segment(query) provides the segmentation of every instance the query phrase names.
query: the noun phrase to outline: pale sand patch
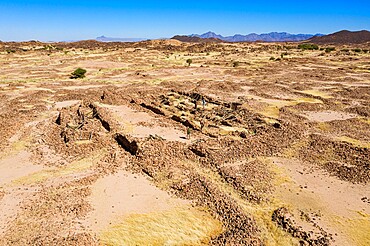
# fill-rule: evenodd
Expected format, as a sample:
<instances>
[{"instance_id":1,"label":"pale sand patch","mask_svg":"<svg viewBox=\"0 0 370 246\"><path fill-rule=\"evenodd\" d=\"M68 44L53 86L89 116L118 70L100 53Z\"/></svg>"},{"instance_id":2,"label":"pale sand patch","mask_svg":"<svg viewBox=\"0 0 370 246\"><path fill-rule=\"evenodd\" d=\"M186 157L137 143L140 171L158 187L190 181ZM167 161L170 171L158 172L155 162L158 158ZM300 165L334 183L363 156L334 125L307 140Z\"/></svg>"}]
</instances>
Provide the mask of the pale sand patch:
<instances>
[{"instance_id":1,"label":"pale sand patch","mask_svg":"<svg viewBox=\"0 0 370 246\"><path fill-rule=\"evenodd\" d=\"M345 120L358 117L358 115L344 112L330 111L323 111L317 112L307 111L302 114L299 115L306 117L307 118L311 121L322 122L326 122L336 120Z\"/></svg>"},{"instance_id":2,"label":"pale sand patch","mask_svg":"<svg viewBox=\"0 0 370 246\"><path fill-rule=\"evenodd\" d=\"M69 101L55 102L55 107L56 109L60 109L66 107L72 106L80 102L79 100L67 100Z\"/></svg>"},{"instance_id":3,"label":"pale sand patch","mask_svg":"<svg viewBox=\"0 0 370 246\"><path fill-rule=\"evenodd\" d=\"M92 187L92 195L88 198L93 208L93 210L85 222L93 231L98 232L107 228L110 224L114 224L119 222L120 217L131 214L138 214L163 211L190 204L190 201L183 200L171 197L168 193L157 188L153 185L144 176L123 171L119 171L117 174L110 175L98 180Z\"/></svg>"},{"instance_id":4,"label":"pale sand patch","mask_svg":"<svg viewBox=\"0 0 370 246\"><path fill-rule=\"evenodd\" d=\"M33 193L32 189L28 188L13 188L7 187L12 181L25 176L29 175L29 174L42 169L42 166L32 164L29 159L31 154L25 151L21 151L16 154L11 155L4 158L0 160L0 187L2 186L6 187L5 190L6 194L0 201L0 236L4 232L9 221L15 218L16 214L19 212L20 208L19 206L22 201Z\"/></svg>"},{"instance_id":5,"label":"pale sand patch","mask_svg":"<svg viewBox=\"0 0 370 246\"><path fill-rule=\"evenodd\" d=\"M127 122L127 123L136 124L140 122L147 122L151 121L155 118L145 112L135 111L137 110L132 109L129 107L124 105L116 106L102 104L103 107L107 108L111 111L117 116L118 116L120 120Z\"/></svg>"},{"instance_id":6,"label":"pale sand patch","mask_svg":"<svg viewBox=\"0 0 370 246\"><path fill-rule=\"evenodd\" d=\"M31 156L31 154L25 151L21 151L15 155L9 156L1 160L0 161L0 185L3 185L11 182L12 181L43 169L42 166L38 165L34 165L29 159Z\"/></svg>"},{"instance_id":7,"label":"pale sand patch","mask_svg":"<svg viewBox=\"0 0 370 246\"><path fill-rule=\"evenodd\" d=\"M187 143L189 141L186 137L185 133L177 130L173 128L163 127L158 126L152 127L141 126L137 126L133 128L133 133L131 134L135 137L143 138L148 137L151 135L153 136L157 135L166 140L171 141L175 141Z\"/></svg>"},{"instance_id":8,"label":"pale sand patch","mask_svg":"<svg viewBox=\"0 0 370 246\"><path fill-rule=\"evenodd\" d=\"M312 172L303 164L296 160L292 160L284 158L270 158L282 173L281 177L286 176L280 185L276 186L276 198L289 207L307 212L313 212L321 214L320 219L316 223L328 232L333 234L335 241L332 245L367 245L358 242L367 238L368 231L359 229L364 225L370 225L370 221L365 221L363 214L370 214L370 207L360 199L370 195L370 188L368 184L351 184L328 175L323 172L316 170ZM359 228L355 235L347 229L349 221L354 226L358 226Z\"/></svg>"},{"instance_id":9,"label":"pale sand patch","mask_svg":"<svg viewBox=\"0 0 370 246\"><path fill-rule=\"evenodd\" d=\"M157 126L159 122L156 118L145 112L138 111L124 105L117 106L107 105L100 105L108 109L116 115L119 120L119 123L124 127L124 131L129 134L135 137L142 138L149 137L150 135L154 136L156 135L166 140L171 141L177 141L186 143L190 141L186 139L186 133L170 127ZM137 125L142 122L149 123L153 123L153 126L147 126Z\"/></svg>"}]
</instances>

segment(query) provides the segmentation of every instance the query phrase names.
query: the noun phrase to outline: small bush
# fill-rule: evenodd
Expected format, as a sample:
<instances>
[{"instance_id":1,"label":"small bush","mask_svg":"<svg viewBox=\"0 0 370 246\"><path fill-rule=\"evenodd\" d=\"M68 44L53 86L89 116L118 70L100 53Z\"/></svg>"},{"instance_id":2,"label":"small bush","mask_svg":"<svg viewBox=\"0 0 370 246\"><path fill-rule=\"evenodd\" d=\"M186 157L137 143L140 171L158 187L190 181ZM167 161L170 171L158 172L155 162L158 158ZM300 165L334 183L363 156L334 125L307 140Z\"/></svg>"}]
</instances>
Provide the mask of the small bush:
<instances>
[{"instance_id":1,"label":"small bush","mask_svg":"<svg viewBox=\"0 0 370 246\"><path fill-rule=\"evenodd\" d=\"M351 50L357 53L360 53L361 51L361 49L357 48L355 49L353 49Z\"/></svg>"},{"instance_id":2,"label":"small bush","mask_svg":"<svg viewBox=\"0 0 370 246\"><path fill-rule=\"evenodd\" d=\"M239 62L238 61L234 61L232 64L233 67L238 67L239 66Z\"/></svg>"},{"instance_id":3,"label":"small bush","mask_svg":"<svg viewBox=\"0 0 370 246\"><path fill-rule=\"evenodd\" d=\"M340 51L345 52L349 52L349 49L343 49Z\"/></svg>"},{"instance_id":4,"label":"small bush","mask_svg":"<svg viewBox=\"0 0 370 246\"><path fill-rule=\"evenodd\" d=\"M330 53L330 52L335 50L335 47L327 47L325 50L326 53Z\"/></svg>"},{"instance_id":5,"label":"small bush","mask_svg":"<svg viewBox=\"0 0 370 246\"><path fill-rule=\"evenodd\" d=\"M274 61L276 59L274 57L270 57L270 59L268 60Z\"/></svg>"},{"instance_id":6,"label":"small bush","mask_svg":"<svg viewBox=\"0 0 370 246\"><path fill-rule=\"evenodd\" d=\"M299 44L298 47L298 49L307 50L317 50L319 49L318 45L314 44Z\"/></svg>"},{"instance_id":7,"label":"small bush","mask_svg":"<svg viewBox=\"0 0 370 246\"><path fill-rule=\"evenodd\" d=\"M283 59L285 55L286 56L289 54L286 52L283 53L282 52L280 56L281 58L282 59Z\"/></svg>"},{"instance_id":8,"label":"small bush","mask_svg":"<svg viewBox=\"0 0 370 246\"><path fill-rule=\"evenodd\" d=\"M188 65L189 67L191 65L192 61L192 59L187 59L186 62Z\"/></svg>"},{"instance_id":9,"label":"small bush","mask_svg":"<svg viewBox=\"0 0 370 246\"><path fill-rule=\"evenodd\" d=\"M76 69L73 73L72 73L70 77L71 79L75 79L84 78L85 76L86 70L81 68Z\"/></svg>"}]
</instances>

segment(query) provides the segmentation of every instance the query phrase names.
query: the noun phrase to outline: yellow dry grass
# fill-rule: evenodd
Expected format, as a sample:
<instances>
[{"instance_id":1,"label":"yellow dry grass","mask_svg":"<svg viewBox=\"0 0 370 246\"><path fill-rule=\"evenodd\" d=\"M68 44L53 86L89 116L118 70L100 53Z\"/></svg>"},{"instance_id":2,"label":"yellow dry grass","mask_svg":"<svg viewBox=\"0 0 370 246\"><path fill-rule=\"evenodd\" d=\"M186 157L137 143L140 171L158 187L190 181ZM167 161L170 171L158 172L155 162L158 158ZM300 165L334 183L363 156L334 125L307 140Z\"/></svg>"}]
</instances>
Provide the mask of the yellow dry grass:
<instances>
[{"instance_id":1,"label":"yellow dry grass","mask_svg":"<svg viewBox=\"0 0 370 246\"><path fill-rule=\"evenodd\" d=\"M355 139L345 136L342 136L337 138L338 141L342 141L345 142L350 143L358 147L365 148L370 148L370 142L365 142Z\"/></svg>"},{"instance_id":2,"label":"yellow dry grass","mask_svg":"<svg viewBox=\"0 0 370 246\"><path fill-rule=\"evenodd\" d=\"M269 202L258 204L250 203L240 196L239 192L233 188L230 184L226 183L222 177L217 173L209 169L201 167L196 163L188 162L197 172L208 179L219 188L222 193L227 194L248 214L252 216L255 220L258 226L261 231L261 238L263 241L264 245L271 246L275 246L296 245L297 241L287 233L280 229L271 219L274 210L282 206L281 202L276 200L272 200ZM263 161L269 168L273 167L268 159L260 157L259 159Z\"/></svg>"},{"instance_id":3,"label":"yellow dry grass","mask_svg":"<svg viewBox=\"0 0 370 246\"><path fill-rule=\"evenodd\" d=\"M317 124L317 128L321 130L322 131L329 131L331 128L329 124L325 122L320 122Z\"/></svg>"},{"instance_id":4,"label":"yellow dry grass","mask_svg":"<svg viewBox=\"0 0 370 246\"><path fill-rule=\"evenodd\" d=\"M354 218L346 218L337 216L333 216L333 222L334 226L343 231L347 238L353 242L355 246L368 246L370 243L370 215L362 212L358 212L358 215Z\"/></svg>"},{"instance_id":5,"label":"yellow dry grass","mask_svg":"<svg viewBox=\"0 0 370 246\"><path fill-rule=\"evenodd\" d=\"M294 106L299 104L302 103L310 103L319 104L323 103L322 101L314 98L298 98L290 100L271 100L262 98L258 98L259 101L267 104L266 106L261 109L263 110L256 109L248 105L244 105L246 108L262 115L269 118L278 119L279 117L280 109L284 107Z\"/></svg>"},{"instance_id":6,"label":"yellow dry grass","mask_svg":"<svg viewBox=\"0 0 370 246\"><path fill-rule=\"evenodd\" d=\"M145 214L133 214L124 218L121 223L112 226L100 234L100 240L103 245L189 245L207 245L211 239L219 235L222 231L222 224L211 216L207 211L199 208L185 207L180 207L175 209L162 212L157 212Z\"/></svg>"},{"instance_id":7,"label":"yellow dry grass","mask_svg":"<svg viewBox=\"0 0 370 246\"><path fill-rule=\"evenodd\" d=\"M301 91L297 91L305 94L313 95L311 96L316 96L326 99L332 98L333 97L329 94L325 92L317 90L305 90Z\"/></svg>"}]
</instances>

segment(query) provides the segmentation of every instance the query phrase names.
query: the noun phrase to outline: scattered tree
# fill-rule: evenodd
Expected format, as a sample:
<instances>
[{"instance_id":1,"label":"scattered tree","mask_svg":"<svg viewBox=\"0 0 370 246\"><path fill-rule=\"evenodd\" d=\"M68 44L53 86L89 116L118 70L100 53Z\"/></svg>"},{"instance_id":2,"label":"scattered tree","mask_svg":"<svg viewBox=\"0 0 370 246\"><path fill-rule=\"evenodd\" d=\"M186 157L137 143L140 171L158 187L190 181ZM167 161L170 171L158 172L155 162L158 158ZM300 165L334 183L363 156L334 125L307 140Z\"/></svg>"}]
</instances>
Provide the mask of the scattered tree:
<instances>
[{"instance_id":1,"label":"scattered tree","mask_svg":"<svg viewBox=\"0 0 370 246\"><path fill-rule=\"evenodd\" d=\"M191 65L192 61L192 59L187 59L186 62L188 65L189 67Z\"/></svg>"},{"instance_id":2,"label":"scattered tree","mask_svg":"<svg viewBox=\"0 0 370 246\"><path fill-rule=\"evenodd\" d=\"M232 64L233 67L238 67L239 66L239 62L238 61L234 61Z\"/></svg>"}]
</instances>

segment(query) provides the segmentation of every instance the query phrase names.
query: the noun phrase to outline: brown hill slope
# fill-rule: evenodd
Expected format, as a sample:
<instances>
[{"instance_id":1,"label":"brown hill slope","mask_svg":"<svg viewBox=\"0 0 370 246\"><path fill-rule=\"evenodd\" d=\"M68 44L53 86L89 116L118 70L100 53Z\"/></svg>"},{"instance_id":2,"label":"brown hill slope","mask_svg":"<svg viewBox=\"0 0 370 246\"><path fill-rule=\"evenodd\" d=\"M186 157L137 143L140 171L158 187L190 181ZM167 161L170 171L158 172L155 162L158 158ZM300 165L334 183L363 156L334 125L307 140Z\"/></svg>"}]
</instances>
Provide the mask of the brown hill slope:
<instances>
[{"instance_id":1,"label":"brown hill slope","mask_svg":"<svg viewBox=\"0 0 370 246\"><path fill-rule=\"evenodd\" d=\"M177 35L173 37L170 39L180 40L178 41L184 42L201 43L218 43L225 42L217 38L207 38L193 37Z\"/></svg>"},{"instance_id":2,"label":"brown hill slope","mask_svg":"<svg viewBox=\"0 0 370 246\"><path fill-rule=\"evenodd\" d=\"M306 41L308 42L322 44L359 44L363 43L370 42L370 32L365 30L352 32L347 30L344 30L331 34L319 37L314 37Z\"/></svg>"}]
</instances>

